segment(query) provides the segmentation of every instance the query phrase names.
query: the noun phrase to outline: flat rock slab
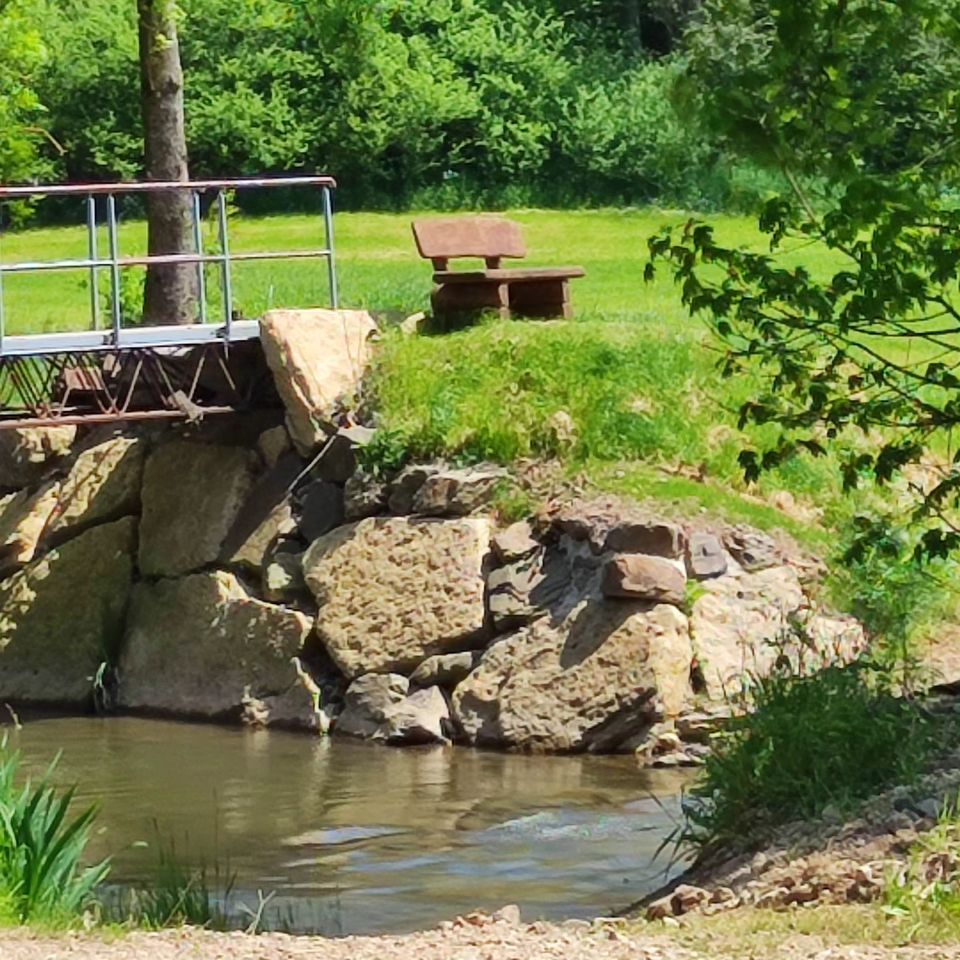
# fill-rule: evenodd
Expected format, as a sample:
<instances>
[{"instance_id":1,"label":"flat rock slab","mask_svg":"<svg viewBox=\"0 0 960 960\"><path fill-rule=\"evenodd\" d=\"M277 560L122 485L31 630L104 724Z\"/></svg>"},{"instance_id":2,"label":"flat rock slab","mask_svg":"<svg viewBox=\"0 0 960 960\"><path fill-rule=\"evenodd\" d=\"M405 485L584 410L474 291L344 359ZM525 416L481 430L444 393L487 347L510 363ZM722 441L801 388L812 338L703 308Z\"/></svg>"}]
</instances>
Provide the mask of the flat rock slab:
<instances>
[{"instance_id":1,"label":"flat rock slab","mask_svg":"<svg viewBox=\"0 0 960 960\"><path fill-rule=\"evenodd\" d=\"M611 729L616 727L616 740L627 740L663 717L675 716L682 710L688 690L691 650L686 617L673 606L584 599L559 625L544 619L490 646L478 666L454 691L454 714L471 744L557 752L612 748Z\"/></svg>"},{"instance_id":2,"label":"flat rock slab","mask_svg":"<svg viewBox=\"0 0 960 960\"><path fill-rule=\"evenodd\" d=\"M0 700L76 705L84 704L91 695L94 677L101 663L113 657L122 635L136 540L136 521L131 517L109 524L97 526L53 550L0 584Z\"/></svg>"},{"instance_id":3,"label":"flat rock slab","mask_svg":"<svg viewBox=\"0 0 960 960\"><path fill-rule=\"evenodd\" d=\"M404 518L372 518L339 528L314 543L304 558L305 579L319 606L317 633L339 668L351 679L370 672L409 673L429 656L459 650L482 634L485 627L484 564L489 551L491 524L482 519L435 520Z\"/></svg>"},{"instance_id":4,"label":"flat rock slab","mask_svg":"<svg viewBox=\"0 0 960 960\"><path fill-rule=\"evenodd\" d=\"M250 596L233 574L217 571L189 576L182 579L138 584L132 594L126 638L119 668L119 703L122 708L207 717L237 715L254 700L268 705L270 701L302 686L293 658L299 656L313 624L309 616L259 601ZM301 698L306 715L310 712L310 695L304 687Z\"/></svg>"},{"instance_id":5,"label":"flat rock slab","mask_svg":"<svg viewBox=\"0 0 960 960\"><path fill-rule=\"evenodd\" d=\"M252 489L259 460L253 451L236 447L173 441L158 447L147 460L143 480L139 559L140 571L147 576L178 576L195 571L216 561L248 495Z\"/></svg>"},{"instance_id":6,"label":"flat rock slab","mask_svg":"<svg viewBox=\"0 0 960 960\"><path fill-rule=\"evenodd\" d=\"M9 574L30 562L38 555L40 544L59 499L60 483L47 483L32 494L28 488L0 499L0 577Z\"/></svg>"},{"instance_id":7,"label":"flat rock slab","mask_svg":"<svg viewBox=\"0 0 960 960\"><path fill-rule=\"evenodd\" d=\"M271 310L260 321L261 338L264 354L287 412L287 423L293 443L302 455L309 456L317 450L334 430L333 415L340 400L357 393L371 355L370 339L377 329L373 318L365 311L313 309L309 310Z\"/></svg>"}]
</instances>

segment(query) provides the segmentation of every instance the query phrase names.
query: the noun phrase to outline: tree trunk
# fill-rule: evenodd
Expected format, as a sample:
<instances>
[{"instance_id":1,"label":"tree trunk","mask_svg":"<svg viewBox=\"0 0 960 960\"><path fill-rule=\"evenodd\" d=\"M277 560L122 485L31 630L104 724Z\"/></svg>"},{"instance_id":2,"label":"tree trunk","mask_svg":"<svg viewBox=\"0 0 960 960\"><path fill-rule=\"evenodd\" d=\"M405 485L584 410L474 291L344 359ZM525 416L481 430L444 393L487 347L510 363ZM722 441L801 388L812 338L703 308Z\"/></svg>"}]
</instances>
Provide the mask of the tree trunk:
<instances>
[{"instance_id":1,"label":"tree trunk","mask_svg":"<svg viewBox=\"0 0 960 960\"><path fill-rule=\"evenodd\" d=\"M188 159L185 135L183 77L178 43L174 0L137 0L139 17L139 48L141 75L141 102L144 132L146 178L155 181L185 181L189 179ZM148 325L183 324L196 322L198 291L197 266L187 265L153 265L148 268L144 299L144 323ZM150 255L193 253L192 202L189 191L148 194L147 202L148 230L148 251Z\"/></svg>"}]
</instances>

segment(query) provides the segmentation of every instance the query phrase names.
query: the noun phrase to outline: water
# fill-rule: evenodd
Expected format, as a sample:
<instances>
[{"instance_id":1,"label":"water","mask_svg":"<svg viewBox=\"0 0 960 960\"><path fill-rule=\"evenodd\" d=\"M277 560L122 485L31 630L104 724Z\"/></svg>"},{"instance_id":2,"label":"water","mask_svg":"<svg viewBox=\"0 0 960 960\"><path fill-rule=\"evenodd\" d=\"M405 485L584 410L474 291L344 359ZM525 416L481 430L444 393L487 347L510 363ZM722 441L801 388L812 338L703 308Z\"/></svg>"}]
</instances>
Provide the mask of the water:
<instances>
[{"instance_id":1,"label":"water","mask_svg":"<svg viewBox=\"0 0 960 960\"><path fill-rule=\"evenodd\" d=\"M56 781L79 784L78 802L99 802L100 812L91 853L113 856L112 883L148 884L155 863L157 831L182 854L237 875L233 906L238 924L259 898L273 893L265 914L269 924L330 935L411 931L472 910L518 903L526 920L605 916L628 905L667 879L668 854L654 861L654 853L674 826L682 777L671 772L641 772L630 757L527 757L442 748L399 750L347 740L127 718L60 718L34 719L9 737L22 751L28 772L39 773L62 750Z\"/></svg>"}]
</instances>

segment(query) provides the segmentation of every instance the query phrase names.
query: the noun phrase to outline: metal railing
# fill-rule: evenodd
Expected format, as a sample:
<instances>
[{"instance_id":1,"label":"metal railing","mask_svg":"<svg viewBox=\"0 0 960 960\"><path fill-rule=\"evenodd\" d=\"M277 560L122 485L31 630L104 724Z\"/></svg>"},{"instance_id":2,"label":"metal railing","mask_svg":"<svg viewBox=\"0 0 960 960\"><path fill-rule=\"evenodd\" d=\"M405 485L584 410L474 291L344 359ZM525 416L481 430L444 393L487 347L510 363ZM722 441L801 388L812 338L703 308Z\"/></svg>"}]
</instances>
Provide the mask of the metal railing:
<instances>
[{"instance_id":1,"label":"metal railing","mask_svg":"<svg viewBox=\"0 0 960 960\"><path fill-rule=\"evenodd\" d=\"M238 324L234 317L233 264L248 261L319 259L327 262L330 306L339 307L331 194L337 183L328 176L297 176L176 182L152 182L0 187L0 211L5 203L57 197L83 197L86 207L87 256L83 258L4 263L0 247L0 356L23 355L131 347L187 345L218 338L228 342L237 335L246 340L253 334L250 324ZM231 253L230 245L227 191L281 187L317 187L321 192L324 245L314 249ZM4 276L70 270L88 271L90 291L90 317L93 331L29 336L6 334L7 310L4 295ZM199 325L124 329L121 299L121 268L180 264L197 266ZM191 196L193 253L133 256L121 256L117 196L153 194L166 192L189 192ZM205 265L219 265L223 310L223 326L209 324ZM202 196L214 192L219 252L205 253L202 232ZM100 271L107 271L110 283L110 327L103 333L99 283ZM97 198L104 198L108 253L101 257L98 240Z\"/></svg>"}]
</instances>

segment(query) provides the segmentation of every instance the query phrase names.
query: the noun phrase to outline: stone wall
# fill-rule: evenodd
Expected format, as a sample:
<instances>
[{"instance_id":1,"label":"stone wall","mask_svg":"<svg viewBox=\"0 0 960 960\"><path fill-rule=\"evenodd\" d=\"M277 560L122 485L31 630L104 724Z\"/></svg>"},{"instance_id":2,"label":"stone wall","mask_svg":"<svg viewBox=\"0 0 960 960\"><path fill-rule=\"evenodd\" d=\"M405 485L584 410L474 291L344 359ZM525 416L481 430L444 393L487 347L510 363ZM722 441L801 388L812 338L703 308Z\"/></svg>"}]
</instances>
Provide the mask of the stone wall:
<instances>
[{"instance_id":1,"label":"stone wall","mask_svg":"<svg viewBox=\"0 0 960 960\"><path fill-rule=\"evenodd\" d=\"M499 468L454 469L442 464L417 465L388 480L368 476L356 466L357 452L372 432L349 424L328 435L319 457L299 454L279 413L188 425L85 431L56 428L0 432L0 701L89 706L97 684L98 701L122 710L327 730L399 744L456 741L490 747L545 751L636 751L654 763L695 762L703 741L747 676L768 671L783 656L808 666L854 656L863 640L855 622L818 613L809 599L817 568L794 547L748 528L664 519L617 501L565 503L533 521L498 529L488 503L506 474Z\"/></svg>"}]
</instances>

